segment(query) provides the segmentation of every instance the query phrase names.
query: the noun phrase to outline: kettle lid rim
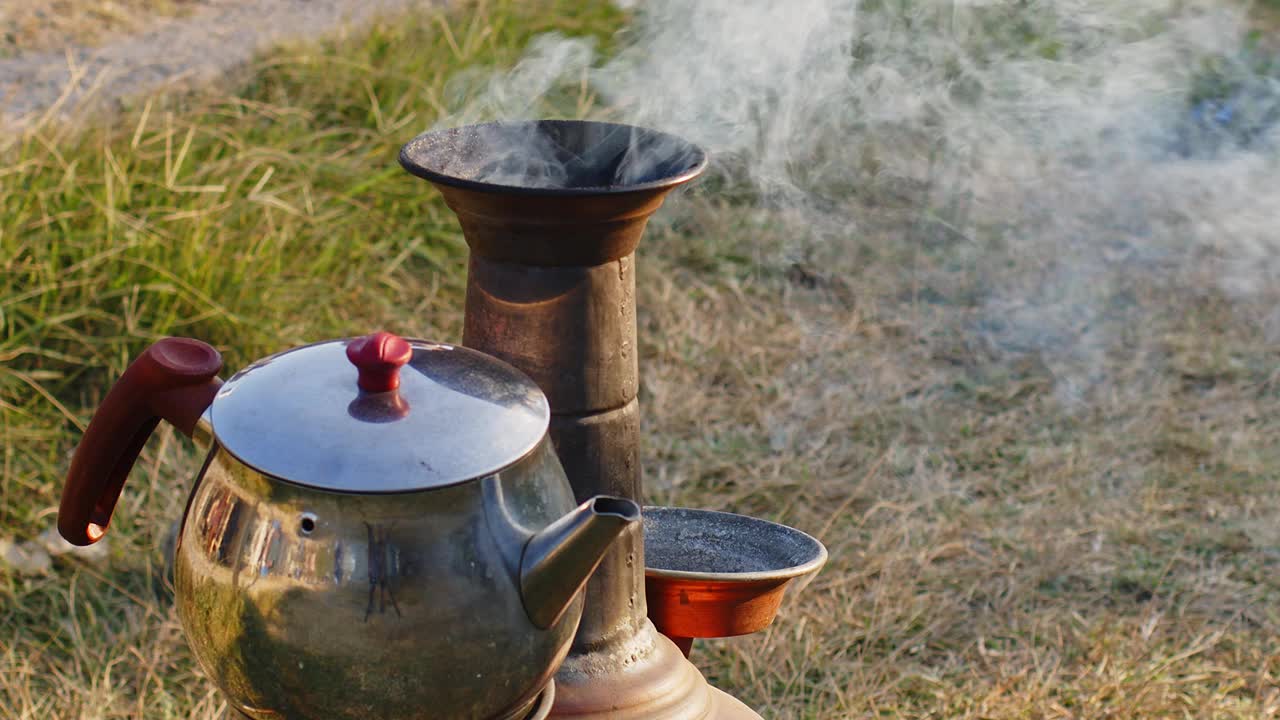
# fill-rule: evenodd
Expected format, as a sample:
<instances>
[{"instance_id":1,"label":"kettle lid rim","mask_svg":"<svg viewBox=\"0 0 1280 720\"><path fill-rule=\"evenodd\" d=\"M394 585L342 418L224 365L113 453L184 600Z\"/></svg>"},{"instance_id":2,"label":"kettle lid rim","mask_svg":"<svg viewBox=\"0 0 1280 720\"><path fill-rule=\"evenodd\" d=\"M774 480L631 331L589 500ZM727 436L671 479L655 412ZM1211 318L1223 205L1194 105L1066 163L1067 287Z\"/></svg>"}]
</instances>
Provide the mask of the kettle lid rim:
<instances>
[{"instance_id":1,"label":"kettle lid rim","mask_svg":"<svg viewBox=\"0 0 1280 720\"><path fill-rule=\"evenodd\" d=\"M250 364L225 381L208 411L213 437L219 447L256 472L296 485L326 491L361 494L398 494L453 486L495 474L524 458L545 439L550 421L550 406L545 396L527 375L497 358L463 346L406 338L413 354L401 370L399 388L384 393L360 390L358 369L346 356L347 347L362 338L353 337L294 347Z\"/></svg>"}]
</instances>

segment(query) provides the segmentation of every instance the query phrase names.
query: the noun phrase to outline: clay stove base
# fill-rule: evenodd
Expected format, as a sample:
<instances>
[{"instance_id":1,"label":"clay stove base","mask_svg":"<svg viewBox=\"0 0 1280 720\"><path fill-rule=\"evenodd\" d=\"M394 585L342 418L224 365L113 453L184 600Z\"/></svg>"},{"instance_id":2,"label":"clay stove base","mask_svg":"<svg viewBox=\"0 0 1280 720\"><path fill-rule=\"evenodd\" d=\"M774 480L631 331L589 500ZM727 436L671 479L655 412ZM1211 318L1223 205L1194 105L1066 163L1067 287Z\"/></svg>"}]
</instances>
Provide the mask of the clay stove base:
<instances>
[{"instance_id":1,"label":"clay stove base","mask_svg":"<svg viewBox=\"0 0 1280 720\"><path fill-rule=\"evenodd\" d=\"M534 700L526 715L520 716L521 720L546 720L550 714L556 697L555 683L553 679ZM222 720L252 720L254 719L234 709L229 709ZM507 720L511 716L506 716L501 720Z\"/></svg>"},{"instance_id":2,"label":"clay stove base","mask_svg":"<svg viewBox=\"0 0 1280 720\"><path fill-rule=\"evenodd\" d=\"M556 702L550 718L630 720L761 720L761 716L726 693L710 686L700 672L671 640L657 633L651 624L647 623L636 642L643 643L645 634L652 637L652 651L633 663L620 666L615 657L597 658L590 654L570 656L556 676Z\"/></svg>"}]
</instances>

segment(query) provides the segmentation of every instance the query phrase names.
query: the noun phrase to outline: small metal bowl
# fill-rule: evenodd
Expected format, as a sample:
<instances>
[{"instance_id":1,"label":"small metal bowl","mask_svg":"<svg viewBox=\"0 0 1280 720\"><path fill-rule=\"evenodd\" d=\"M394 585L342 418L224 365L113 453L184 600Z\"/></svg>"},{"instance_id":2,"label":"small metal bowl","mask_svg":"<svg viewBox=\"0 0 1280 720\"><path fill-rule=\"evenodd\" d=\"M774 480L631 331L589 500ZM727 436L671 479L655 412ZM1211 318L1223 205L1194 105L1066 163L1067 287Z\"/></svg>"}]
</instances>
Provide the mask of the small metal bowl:
<instances>
[{"instance_id":1,"label":"small metal bowl","mask_svg":"<svg viewBox=\"0 0 1280 720\"><path fill-rule=\"evenodd\" d=\"M776 617L785 589L794 579L811 577L825 564L828 554L822 543L804 532L770 521L726 512L670 507L645 507L643 511L646 589L649 619L687 654L694 638L728 637L752 633L766 628Z\"/></svg>"}]
</instances>

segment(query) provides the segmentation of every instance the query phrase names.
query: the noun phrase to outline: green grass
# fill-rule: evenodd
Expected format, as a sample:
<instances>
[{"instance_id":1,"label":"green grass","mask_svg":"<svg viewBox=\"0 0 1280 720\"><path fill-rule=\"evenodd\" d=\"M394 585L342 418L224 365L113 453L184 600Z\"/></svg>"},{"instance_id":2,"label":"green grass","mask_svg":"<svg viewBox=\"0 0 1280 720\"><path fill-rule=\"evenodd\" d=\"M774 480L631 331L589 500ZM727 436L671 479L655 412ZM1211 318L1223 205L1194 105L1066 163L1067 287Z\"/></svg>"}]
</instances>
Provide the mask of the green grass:
<instances>
[{"instance_id":1,"label":"green grass","mask_svg":"<svg viewBox=\"0 0 1280 720\"><path fill-rule=\"evenodd\" d=\"M830 216L858 223L810 243L810 218L749 208L752 193L724 176L672 200L651 226L638 266L646 480L651 501L730 509L780 520L820 535L832 562L763 634L698 644L692 658L710 678L771 718L1256 718L1280 715L1280 582L1280 360L1272 318L1280 288L1233 295L1213 273L1226 248L1199 248L1180 259L1137 254L1108 263L1080 287L1056 287L1055 268L1088 252L1031 240L1054 227L971 214L944 191L870 162L857 184L832 195ZM252 66L245 84L141 102L105 126L79 130L53 124L0 140L0 416L4 450L0 534L29 538L51 526L70 449L101 394L134 353L165 333L203 337L224 351L229 369L287 346L379 328L448 340L459 337L465 249L455 221L432 191L397 168L394 155L406 139L469 102L450 81L461 68L509 66L530 38L547 31L594 36L605 49L626 16L595 3L509 1L390 21L351 38L279 49ZM213 718L222 703L193 663L171 610L154 588L161 536L180 511L197 463L186 443L164 430L148 446L116 513L108 567L60 559L48 578L0 574L0 717ZM983 10L1001 43L982 52L1047 59L1073 51L1050 27L1021 23L1047 7L1033 3ZM556 91L538 113L566 116L609 113L576 83ZM907 132L860 138L889 161ZM1023 338L1024 314L1047 319L1040 337ZM1161 228L1176 249L1187 227L1174 219ZM1122 341L1088 347L1091 331ZM993 287L1017 296L998 305ZM896 31L910 14L881 24Z\"/></svg>"},{"instance_id":2,"label":"green grass","mask_svg":"<svg viewBox=\"0 0 1280 720\"><path fill-rule=\"evenodd\" d=\"M152 100L107 127L78 132L51 125L8 140L0 220L6 263L0 282L4 332L0 347L0 395L11 432L29 432L28 413L44 413L56 398L67 407L59 432L75 427L100 390L146 343L169 333L202 337L225 351L228 367L301 342L391 322L393 330L456 335L464 248L454 219L426 186L406 175L394 160L400 144L448 110L443 88L455 68L511 63L529 37L552 29L607 37L621 17L608 10L579 10L553 1L519 9L501 3L473 15L431 16L379 27L355 41L284 49L255 65L253 81L235 93ZM48 491L40 486L23 493L8 482L0 522L24 530L33 528L32 503ZM56 460L44 444L10 446L19 465L41 469Z\"/></svg>"},{"instance_id":3,"label":"green grass","mask_svg":"<svg viewBox=\"0 0 1280 720\"><path fill-rule=\"evenodd\" d=\"M223 351L227 369L293 345L382 328L417 336L456 338L460 335L465 248L453 217L425 184L405 174L395 161L400 144L469 100L465 95L448 99L445 84L463 66L495 67L514 62L530 37L552 31L598 37L605 45L623 18L615 10L572 3L512 1L475 4L450 15L427 14L386 22L353 39L282 48L253 65L247 85L143 101L106 126L78 130L53 123L1 141L0 156L0 429L4 450L0 505L0 535L30 538L50 525L71 448L98 400L131 357L159 337L175 333L204 339ZM106 717L191 717L217 705L207 686L187 681L195 671L166 609L153 604L150 568L168 520L177 517L195 465L188 449L164 431L143 456L112 525L113 564L105 577L88 567L60 565L55 577L29 579L0 574L0 716L73 717L100 706ZM572 111L590 109L590 97L573 98Z\"/></svg>"}]
</instances>

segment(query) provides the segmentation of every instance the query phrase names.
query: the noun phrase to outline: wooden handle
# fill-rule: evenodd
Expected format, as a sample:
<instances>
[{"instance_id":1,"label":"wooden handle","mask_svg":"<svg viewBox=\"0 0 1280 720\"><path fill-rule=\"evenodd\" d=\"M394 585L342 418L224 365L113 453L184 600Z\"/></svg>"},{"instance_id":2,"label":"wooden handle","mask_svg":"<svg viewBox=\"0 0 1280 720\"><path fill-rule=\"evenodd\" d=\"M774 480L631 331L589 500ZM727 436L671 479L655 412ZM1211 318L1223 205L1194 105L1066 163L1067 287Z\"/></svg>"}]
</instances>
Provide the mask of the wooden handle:
<instances>
[{"instance_id":1,"label":"wooden handle","mask_svg":"<svg viewBox=\"0 0 1280 720\"><path fill-rule=\"evenodd\" d=\"M165 338L153 344L131 363L109 392L95 413L73 456L61 500L58 517L58 530L69 543L82 546L94 543L104 535L125 481L144 444L162 418L187 435L191 435L201 415L210 405L222 381L216 377L222 366L221 356L214 348L200 341L186 338Z\"/></svg>"}]
</instances>

